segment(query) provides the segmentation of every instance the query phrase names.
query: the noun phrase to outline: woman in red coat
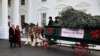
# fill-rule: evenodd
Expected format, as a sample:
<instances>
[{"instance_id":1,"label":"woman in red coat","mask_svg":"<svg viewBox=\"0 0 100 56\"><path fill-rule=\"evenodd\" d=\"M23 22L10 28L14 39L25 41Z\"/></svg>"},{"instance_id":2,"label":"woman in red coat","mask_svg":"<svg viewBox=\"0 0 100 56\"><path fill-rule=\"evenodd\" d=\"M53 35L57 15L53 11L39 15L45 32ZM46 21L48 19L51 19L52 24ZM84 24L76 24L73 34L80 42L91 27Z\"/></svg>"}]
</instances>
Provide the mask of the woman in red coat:
<instances>
[{"instance_id":1,"label":"woman in red coat","mask_svg":"<svg viewBox=\"0 0 100 56\"><path fill-rule=\"evenodd\" d=\"M16 29L16 40L19 46L20 48L21 46L21 36L19 26L17 24Z\"/></svg>"}]
</instances>

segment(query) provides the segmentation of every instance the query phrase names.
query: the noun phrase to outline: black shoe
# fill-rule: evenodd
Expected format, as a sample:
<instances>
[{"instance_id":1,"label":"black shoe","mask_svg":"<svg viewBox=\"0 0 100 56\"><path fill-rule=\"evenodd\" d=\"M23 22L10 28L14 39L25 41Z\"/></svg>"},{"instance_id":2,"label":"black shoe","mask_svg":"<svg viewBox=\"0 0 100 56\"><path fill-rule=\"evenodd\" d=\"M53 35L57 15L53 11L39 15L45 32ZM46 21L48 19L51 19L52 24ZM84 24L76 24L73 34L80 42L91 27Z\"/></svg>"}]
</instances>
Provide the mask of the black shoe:
<instances>
[{"instance_id":1,"label":"black shoe","mask_svg":"<svg viewBox=\"0 0 100 56\"><path fill-rule=\"evenodd\" d=\"M14 47L16 47L16 44L14 44Z\"/></svg>"},{"instance_id":2,"label":"black shoe","mask_svg":"<svg viewBox=\"0 0 100 56\"><path fill-rule=\"evenodd\" d=\"M20 45L19 47L21 47Z\"/></svg>"}]
</instances>

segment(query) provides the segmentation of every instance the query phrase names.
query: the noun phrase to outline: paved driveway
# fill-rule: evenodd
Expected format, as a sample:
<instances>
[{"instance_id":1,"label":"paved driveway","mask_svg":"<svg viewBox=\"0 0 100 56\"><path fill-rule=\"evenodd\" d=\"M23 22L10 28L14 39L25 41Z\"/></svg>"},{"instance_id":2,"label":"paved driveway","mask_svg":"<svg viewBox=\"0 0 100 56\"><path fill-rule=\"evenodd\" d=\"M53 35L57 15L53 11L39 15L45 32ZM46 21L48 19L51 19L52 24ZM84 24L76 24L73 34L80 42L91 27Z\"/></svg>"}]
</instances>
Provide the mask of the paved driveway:
<instances>
[{"instance_id":1,"label":"paved driveway","mask_svg":"<svg viewBox=\"0 0 100 56\"><path fill-rule=\"evenodd\" d=\"M40 47L36 47L24 46L23 43L21 48L19 48L17 47L13 49L10 49L9 46L8 40L0 40L0 56L75 56L74 51L73 53L73 49L66 47L52 48L51 48L47 50L44 49ZM93 51L92 53L87 55L88 56L100 56L100 51Z\"/></svg>"}]
</instances>

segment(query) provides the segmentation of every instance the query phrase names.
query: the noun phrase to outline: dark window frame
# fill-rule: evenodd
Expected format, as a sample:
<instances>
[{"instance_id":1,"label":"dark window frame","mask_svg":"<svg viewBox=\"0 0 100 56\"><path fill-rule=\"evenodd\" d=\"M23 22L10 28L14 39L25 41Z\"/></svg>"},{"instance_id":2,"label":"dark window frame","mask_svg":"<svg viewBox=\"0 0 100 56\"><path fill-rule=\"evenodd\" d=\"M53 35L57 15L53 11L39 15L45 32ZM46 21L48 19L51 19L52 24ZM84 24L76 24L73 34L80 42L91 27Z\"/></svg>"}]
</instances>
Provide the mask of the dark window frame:
<instances>
[{"instance_id":1,"label":"dark window frame","mask_svg":"<svg viewBox=\"0 0 100 56\"><path fill-rule=\"evenodd\" d=\"M25 5L25 0L21 0L21 5Z\"/></svg>"},{"instance_id":2,"label":"dark window frame","mask_svg":"<svg viewBox=\"0 0 100 56\"><path fill-rule=\"evenodd\" d=\"M46 2L48 0L41 0L41 2Z\"/></svg>"},{"instance_id":3,"label":"dark window frame","mask_svg":"<svg viewBox=\"0 0 100 56\"><path fill-rule=\"evenodd\" d=\"M11 4L11 0L8 0L8 5L10 8Z\"/></svg>"},{"instance_id":4,"label":"dark window frame","mask_svg":"<svg viewBox=\"0 0 100 56\"><path fill-rule=\"evenodd\" d=\"M25 15L21 15L20 18L21 16L21 23L22 29L24 27L25 19Z\"/></svg>"},{"instance_id":5,"label":"dark window frame","mask_svg":"<svg viewBox=\"0 0 100 56\"><path fill-rule=\"evenodd\" d=\"M41 23L42 25L46 25L46 21L47 13L45 12L43 13L41 13L41 20L42 18Z\"/></svg>"}]
</instances>

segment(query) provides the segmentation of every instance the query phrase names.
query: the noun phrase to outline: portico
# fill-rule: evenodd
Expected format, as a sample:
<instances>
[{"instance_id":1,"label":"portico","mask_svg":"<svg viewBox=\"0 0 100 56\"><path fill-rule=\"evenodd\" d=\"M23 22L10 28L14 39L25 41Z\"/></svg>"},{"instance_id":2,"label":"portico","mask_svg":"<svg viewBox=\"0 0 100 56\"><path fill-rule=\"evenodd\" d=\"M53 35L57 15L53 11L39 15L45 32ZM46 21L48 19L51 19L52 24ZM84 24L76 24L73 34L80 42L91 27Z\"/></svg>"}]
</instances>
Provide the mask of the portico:
<instances>
[{"instance_id":1,"label":"portico","mask_svg":"<svg viewBox=\"0 0 100 56\"><path fill-rule=\"evenodd\" d=\"M9 30L8 23L8 0L0 0L0 39L8 39L9 34L8 33L8 28ZM11 9L13 9L12 13L13 17L12 16L13 20L13 24L18 25L20 26L19 13L19 0L13 0L13 8Z\"/></svg>"},{"instance_id":2,"label":"portico","mask_svg":"<svg viewBox=\"0 0 100 56\"><path fill-rule=\"evenodd\" d=\"M32 0L25 0L25 4L23 5L20 4L21 0L10 0L11 1L11 5L9 8L8 1L8 0L0 0L0 38L4 38L7 39L8 37L8 20L9 22L8 18L8 14L10 17L10 21L11 19L10 24L12 24L19 25L21 28L21 17L19 16L24 15L25 17L25 22L27 23L31 23L31 22L36 24L38 23L39 25L46 24L47 26L48 22L48 17L51 16L53 17L53 20L55 16L59 15L59 13L64 7L71 6L78 10L80 10L86 12L88 14L90 14L94 16L96 15L100 15L100 3L99 1L91 0L91 3L90 0L78 1L74 1L58 0L48 0L43 2L42 0L36 0L38 1ZM20 13L20 12L24 12L25 13Z\"/></svg>"}]
</instances>

